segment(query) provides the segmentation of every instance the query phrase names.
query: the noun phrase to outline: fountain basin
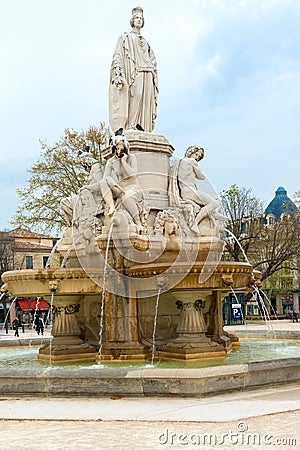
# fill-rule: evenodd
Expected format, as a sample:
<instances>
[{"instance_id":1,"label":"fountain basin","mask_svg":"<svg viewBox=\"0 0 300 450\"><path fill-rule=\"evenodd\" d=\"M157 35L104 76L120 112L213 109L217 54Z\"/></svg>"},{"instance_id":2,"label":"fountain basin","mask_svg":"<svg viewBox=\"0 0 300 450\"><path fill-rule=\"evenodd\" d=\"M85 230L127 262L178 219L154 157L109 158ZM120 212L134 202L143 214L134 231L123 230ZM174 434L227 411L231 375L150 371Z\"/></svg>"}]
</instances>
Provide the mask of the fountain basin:
<instances>
[{"instance_id":1,"label":"fountain basin","mask_svg":"<svg viewBox=\"0 0 300 450\"><path fill-rule=\"evenodd\" d=\"M133 265L127 271L128 285L122 290L127 291L127 298L110 292L105 292L105 325L102 360L139 360L148 358L152 348L153 321L155 310L152 297L157 295L158 284L160 275L165 280L164 293L161 298L157 316L156 351L160 358L191 360L223 357L239 339L230 336L223 330L222 309L222 300L231 288L239 289L247 287L252 279L252 266L246 263L208 263L197 261L190 266L182 261L174 265L164 261L157 261L152 263ZM89 359L93 361L99 345L99 318L101 301L103 269L88 269L88 274L83 268L59 268L61 269L23 270L4 273L2 277L11 295L21 297L29 295L42 296L52 302L55 315L52 344L44 344L39 351L39 359L58 361Z\"/></svg>"},{"instance_id":2,"label":"fountain basin","mask_svg":"<svg viewBox=\"0 0 300 450\"><path fill-rule=\"evenodd\" d=\"M139 360L148 358L152 348L153 321L155 313L154 300L162 277L162 294L158 310L156 340L157 338L156 353L161 358L191 360L222 357L237 343L238 338L231 336L223 330L222 301L230 289L245 289L253 279L252 268L248 263L220 262L203 262L196 260L190 267L187 262L181 261L173 264L164 260L130 266L127 271L127 285L123 287L123 292L127 292L127 298L110 292L105 293L105 314L102 360ZM58 361L94 359L99 345L99 320L102 288L103 268L88 269L88 274L83 268L59 268L61 269L22 270L3 273L2 277L11 295L20 297L29 296L42 296L52 302L55 319L52 333L54 337L52 343L43 345L39 352L39 359Z\"/></svg>"},{"instance_id":3,"label":"fountain basin","mask_svg":"<svg viewBox=\"0 0 300 450\"><path fill-rule=\"evenodd\" d=\"M139 369L135 370L123 368L113 369L98 368L80 369L63 369L58 368L36 369L0 369L0 395L25 395L67 397L98 397L119 395L120 396L133 396L137 397L150 396L201 397L234 391L240 391L254 388L259 386L264 388L300 381L300 358L294 358L280 360L256 362L252 363L228 366L209 367L201 369Z\"/></svg>"}]
</instances>

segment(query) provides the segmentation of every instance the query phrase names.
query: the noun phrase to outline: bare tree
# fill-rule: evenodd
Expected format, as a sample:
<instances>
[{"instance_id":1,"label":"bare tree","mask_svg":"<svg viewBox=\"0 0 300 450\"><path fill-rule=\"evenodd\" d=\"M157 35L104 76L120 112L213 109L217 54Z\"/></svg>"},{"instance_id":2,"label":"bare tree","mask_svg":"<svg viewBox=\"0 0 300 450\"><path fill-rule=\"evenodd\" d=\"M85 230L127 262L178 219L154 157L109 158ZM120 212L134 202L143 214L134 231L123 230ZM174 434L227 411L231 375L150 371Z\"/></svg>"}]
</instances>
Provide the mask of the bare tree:
<instances>
[{"instance_id":1,"label":"bare tree","mask_svg":"<svg viewBox=\"0 0 300 450\"><path fill-rule=\"evenodd\" d=\"M258 239L260 232L259 219L262 215L264 210L264 206L262 201L253 195L252 190L244 187L240 188L236 184L232 184L227 190L223 190L220 195L223 211L228 220L226 227L236 238L240 244L228 234L226 240L226 246L229 253L236 262L243 258L241 246L246 254L250 253L253 243Z\"/></svg>"},{"instance_id":2,"label":"bare tree","mask_svg":"<svg viewBox=\"0 0 300 450\"><path fill-rule=\"evenodd\" d=\"M14 256L15 252L14 245L14 238L7 233L9 232L0 232L0 279L1 281L1 276L3 272L14 269Z\"/></svg>"},{"instance_id":3,"label":"bare tree","mask_svg":"<svg viewBox=\"0 0 300 450\"><path fill-rule=\"evenodd\" d=\"M274 221L270 226L265 223L263 202L253 195L251 189L241 188L236 185L232 185L226 190L221 192L221 200L224 213L228 218L227 229L236 236L239 243L229 235L226 238L226 247L228 252L235 261L240 261L243 257L242 253L244 252L254 268L262 272L262 281L284 268L300 272L298 263L300 255L300 213L296 212L282 215L280 219Z\"/></svg>"},{"instance_id":4,"label":"bare tree","mask_svg":"<svg viewBox=\"0 0 300 450\"><path fill-rule=\"evenodd\" d=\"M266 279L283 268L299 271L298 261L300 254L300 212L289 215L284 215L279 219L273 222L272 225L268 225L261 226L259 236L253 247L253 266L262 272L262 281Z\"/></svg>"},{"instance_id":5,"label":"bare tree","mask_svg":"<svg viewBox=\"0 0 300 450\"><path fill-rule=\"evenodd\" d=\"M298 206L296 207L300 207L300 190L296 191L294 194L294 200L293 198L294 203Z\"/></svg>"},{"instance_id":6,"label":"bare tree","mask_svg":"<svg viewBox=\"0 0 300 450\"><path fill-rule=\"evenodd\" d=\"M102 151L105 147L110 135L108 130L102 122L99 127L91 127L86 131L79 132L72 129L65 129L64 134L57 142L50 146L45 142L41 142L41 154L39 160L28 170L30 177L27 182L27 186L17 190L20 201L20 205L17 210L11 222L13 225L30 228L32 230L43 232L59 232L64 226L64 220L60 206L60 199L77 193L86 180L87 175L77 158L79 150L84 150L86 146L89 146L91 154L101 162L102 160Z\"/></svg>"}]
</instances>

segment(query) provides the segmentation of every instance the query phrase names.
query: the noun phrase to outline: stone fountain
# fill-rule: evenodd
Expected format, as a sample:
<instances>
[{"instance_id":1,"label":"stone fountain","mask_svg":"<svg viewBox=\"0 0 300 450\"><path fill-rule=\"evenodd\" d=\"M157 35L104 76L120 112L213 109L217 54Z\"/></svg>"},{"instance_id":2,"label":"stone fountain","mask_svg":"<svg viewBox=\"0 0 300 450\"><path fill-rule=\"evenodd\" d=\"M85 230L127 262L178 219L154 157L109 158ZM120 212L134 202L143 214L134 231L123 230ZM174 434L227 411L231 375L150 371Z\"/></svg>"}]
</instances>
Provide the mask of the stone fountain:
<instances>
[{"instance_id":1,"label":"stone fountain","mask_svg":"<svg viewBox=\"0 0 300 450\"><path fill-rule=\"evenodd\" d=\"M157 68L153 51L140 33L143 22L143 10L138 7L133 9L131 22L132 32L120 35L112 61L109 93L110 123L114 135L104 152L105 166L85 151L80 157L82 163L89 171L88 181L77 194L62 200L61 205L65 215L67 226L56 250L66 260L65 267L5 272L2 277L10 294L14 296L42 296L51 302L55 319L52 330L53 343L42 345L38 358L55 362L75 360L146 360L154 347L158 358L182 359L187 360L224 356L239 340L223 330L222 301L231 289L248 289L259 282L259 276L248 263L224 262L222 258L224 247L223 237L225 217L220 214L218 198L200 187L205 177L198 164L205 157L203 148L191 144L182 159L173 158L174 149L165 136L153 133L157 104ZM157 326L153 336L154 318ZM101 340L101 356L98 348Z\"/></svg>"}]
</instances>

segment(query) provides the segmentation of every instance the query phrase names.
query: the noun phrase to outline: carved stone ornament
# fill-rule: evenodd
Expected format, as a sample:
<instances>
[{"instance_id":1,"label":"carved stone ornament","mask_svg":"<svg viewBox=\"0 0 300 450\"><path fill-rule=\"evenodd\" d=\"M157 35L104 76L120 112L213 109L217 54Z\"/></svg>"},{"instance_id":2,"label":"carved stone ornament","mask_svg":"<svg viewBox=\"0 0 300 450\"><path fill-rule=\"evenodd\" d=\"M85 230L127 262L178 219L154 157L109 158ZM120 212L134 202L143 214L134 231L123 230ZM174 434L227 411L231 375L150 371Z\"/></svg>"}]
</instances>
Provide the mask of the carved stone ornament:
<instances>
[{"instance_id":1,"label":"carved stone ornament","mask_svg":"<svg viewBox=\"0 0 300 450\"><path fill-rule=\"evenodd\" d=\"M56 291L58 289L59 285L59 281L57 280L52 280L50 281L49 282L49 287L50 291Z\"/></svg>"},{"instance_id":2,"label":"carved stone ornament","mask_svg":"<svg viewBox=\"0 0 300 450\"><path fill-rule=\"evenodd\" d=\"M234 281L233 276L232 274L222 274L221 278L222 278L223 283L227 286L231 286L232 285Z\"/></svg>"},{"instance_id":3,"label":"carved stone ornament","mask_svg":"<svg viewBox=\"0 0 300 450\"><path fill-rule=\"evenodd\" d=\"M69 304L65 306L56 306L58 307L53 306L53 310L54 314L60 314L64 312L66 314L74 314L79 312L80 308L80 304Z\"/></svg>"}]
</instances>

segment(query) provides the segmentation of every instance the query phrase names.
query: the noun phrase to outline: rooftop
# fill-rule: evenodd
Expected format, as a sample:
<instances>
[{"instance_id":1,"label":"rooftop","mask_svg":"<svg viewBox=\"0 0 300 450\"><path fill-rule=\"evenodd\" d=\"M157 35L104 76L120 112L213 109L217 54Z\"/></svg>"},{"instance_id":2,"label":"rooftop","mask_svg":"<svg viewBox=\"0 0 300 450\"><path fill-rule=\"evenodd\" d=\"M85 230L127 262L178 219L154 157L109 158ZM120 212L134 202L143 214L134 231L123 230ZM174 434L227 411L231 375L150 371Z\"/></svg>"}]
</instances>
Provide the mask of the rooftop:
<instances>
[{"instance_id":1,"label":"rooftop","mask_svg":"<svg viewBox=\"0 0 300 450\"><path fill-rule=\"evenodd\" d=\"M292 213L299 211L297 207L293 202L287 195L287 191L284 187L280 186L275 192L275 196L271 202L270 202L265 211L265 215L269 215L270 214L274 216L278 219L283 215L281 214Z\"/></svg>"}]
</instances>

